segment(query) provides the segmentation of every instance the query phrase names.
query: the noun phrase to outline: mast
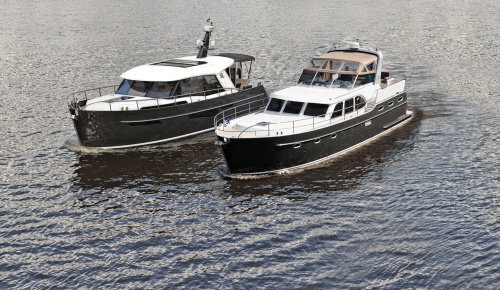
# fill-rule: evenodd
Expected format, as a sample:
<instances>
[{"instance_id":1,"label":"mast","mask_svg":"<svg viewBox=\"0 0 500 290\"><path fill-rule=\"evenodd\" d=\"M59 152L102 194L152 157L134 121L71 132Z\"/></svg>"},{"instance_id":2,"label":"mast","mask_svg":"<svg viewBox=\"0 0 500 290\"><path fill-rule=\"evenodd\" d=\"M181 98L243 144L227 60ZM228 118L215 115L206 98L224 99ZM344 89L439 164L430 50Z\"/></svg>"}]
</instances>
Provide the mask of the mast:
<instances>
[{"instance_id":1,"label":"mast","mask_svg":"<svg viewBox=\"0 0 500 290\"><path fill-rule=\"evenodd\" d=\"M197 55L197 58L204 58L206 57L208 53L210 40L211 32L212 32L214 28L213 24L210 20L210 18L206 20L211 24L207 25L204 25L203 27L203 31L205 31L205 35L203 41L200 46L199 51Z\"/></svg>"}]
</instances>

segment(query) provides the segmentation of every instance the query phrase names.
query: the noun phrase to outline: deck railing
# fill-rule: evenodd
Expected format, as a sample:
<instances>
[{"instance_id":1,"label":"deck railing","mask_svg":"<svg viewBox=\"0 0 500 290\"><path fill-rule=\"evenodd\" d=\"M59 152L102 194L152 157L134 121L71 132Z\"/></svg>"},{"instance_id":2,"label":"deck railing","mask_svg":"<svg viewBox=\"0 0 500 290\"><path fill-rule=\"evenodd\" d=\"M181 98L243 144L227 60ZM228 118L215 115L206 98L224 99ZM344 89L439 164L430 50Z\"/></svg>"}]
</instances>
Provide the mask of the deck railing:
<instances>
[{"instance_id":1,"label":"deck railing","mask_svg":"<svg viewBox=\"0 0 500 290\"><path fill-rule=\"evenodd\" d=\"M242 90L235 88L218 88L209 90L193 92L185 94L172 96L137 100L126 100L127 95L120 99L103 100L102 103L108 103L111 111L113 110L111 104L117 101L135 103L137 109L146 108L158 108L164 105L176 105L181 102L184 103L187 97L192 104L193 102L193 97L195 101L207 100L207 96L211 96L215 94L219 97L222 95L235 93ZM85 90L72 93L67 96L67 102L70 107L76 107L79 102L107 95L114 95L116 90L120 85L112 85L114 86L109 86ZM161 100L168 101L174 101L167 103L160 103ZM156 99L156 104L150 104Z\"/></svg>"},{"instance_id":2,"label":"deck railing","mask_svg":"<svg viewBox=\"0 0 500 290\"><path fill-rule=\"evenodd\" d=\"M334 124L360 115L365 112L366 102L362 102L324 115L308 117L298 120L275 123L267 122L258 123L248 127L243 130L235 130L230 128L231 120L253 113L263 112L266 104L268 100L260 100L226 110L216 115L214 119L214 127L222 131L238 133L238 137L246 135L250 137L263 136L271 136L271 134L281 135L284 134L292 134L309 131L325 126ZM352 112L345 113L346 109L348 111L352 108ZM263 129L255 129L261 127ZM246 130L253 129L250 131Z\"/></svg>"},{"instance_id":3,"label":"deck railing","mask_svg":"<svg viewBox=\"0 0 500 290\"><path fill-rule=\"evenodd\" d=\"M316 129L320 127L332 125L358 116L371 111L377 107L377 104L391 96L400 93L404 91L405 79L394 83L390 86L376 90L370 98L364 102L356 103L352 106L341 109L328 114L317 116L308 117L298 120L275 123L267 122L257 123L242 130L232 129L231 124L231 120L253 113L264 111L265 104L261 105L260 110L251 109L257 106L254 104L259 101L249 103L233 108L224 111L216 115L214 119L214 127L219 130L227 132L233 132L240 137L245 135L250 137L259 136L264 136L292 134L301 132L305 132ZM340 99L351 92L350 92L337 98ZM383 98L379 97L380 93L383 93ZM351 112L345 112L352 110Z\"/></svg>"}]
</instances>

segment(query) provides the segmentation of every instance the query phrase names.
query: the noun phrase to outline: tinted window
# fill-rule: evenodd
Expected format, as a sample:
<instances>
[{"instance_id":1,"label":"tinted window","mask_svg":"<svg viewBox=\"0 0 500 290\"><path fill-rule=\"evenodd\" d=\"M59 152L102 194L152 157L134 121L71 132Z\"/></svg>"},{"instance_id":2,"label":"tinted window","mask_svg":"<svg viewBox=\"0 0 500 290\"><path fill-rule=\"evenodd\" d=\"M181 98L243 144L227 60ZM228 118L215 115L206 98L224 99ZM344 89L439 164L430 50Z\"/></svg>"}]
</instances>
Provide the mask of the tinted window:
<instances>
[{"instance_id":1,"label":"tinted window","mask_svg":"<svg viewBox=\"0 0 500 290\"><path fill-rule=\"evenodd\" d=\"M302 108L303 104L303 102L299 102L287 101L287 102L283 111L284 113L299 114Z\"/></svg>"},{"instance_id":2,"label":"tinted window","mask_svg":"<svg viewBox=\"0 0 500 290\"><path fill-rule=\"evenodd\" d=\"M130 94L136 96L144 96L148 88L149 82L139 81L133 81L130 88L129 93Z\"/></svg>"},{"instance_id":3,"label":"tinted window","mask_svg":"<svg viewBox=\"0 0 500 290\"><path fill-rule=\"evenodd\" d=\"M355 104L356 110L358 110L364 107L366 102L364 98L360 96L356 96L355 99Z\"/></svg>"},{"instance_id":4,"label":"tinted window","mask_svg":"<svg viewBox=\"0 0 500 290\"><path fill-rule=\"evenodd\" d=\"M195 77L193 78L185 79L181 80L179 84L182 91L182 94L191 94L204 91L208 84L206 82L203 77Z\"/></svg>"},{"instance_id":5,"label":"tinted window","mask_svg":"<svg viewBox=\"0 0 500 290\"><path fill-rule=\"evenodd\" d=\"M269 103L266 110L270 111L279 112L280 112L284 102L284 100L273 98L272 98Z\"/></svg>"},{"instance_id":6,"label":"tinted window","mask_svg":"<svg viewBox=\"0 0 500 290\"><path fill-rule=\"evenodd\" d=\"M304 111L304 115L311 116L318 116L325 115L327 111L329 106L325 104L322 104L308 103Z\"/></svg>"},{"instance_id":7,"label":"tinted window","mask_svg":"<svg viewBox=\"0 0 500 290\"><path fill-rule=\"evenodd\" d=\"M124 80L116 92L116 93L121 94L127 94L135 96L144 96L146 91L147 90L150 83L148 82L140 81Z\"/></svg>"},{"instance_id":8,"label":"tinted window","mask_svg":"<svg viewBox=\"0 0 500 290\"><path fill-rule=\"evenodd\" d=\"M305 84L311 84L313 80L316 73L315 71L305 70L303 70L303 72L299 79L298 83Z\"/></svg>"},{"instance_id":9,"label":"tinted window","mask_svg":"<svg viewBox=\"0 0 500 290\"><path fill-rule=\"evenodd\" d=\"M130 88L130 81L125 79L124 79L115 93L118 94L123 94L123 95L127 94Z\"/></svg>"},{"instance_id":10,"label":"tinted window","mask_svg":"<svg viewBox=\"0 0 500 290\"><path fill-rule=\"evenodd\" d=\"M343 103L337 103L335 107L333 112L332 113L332 118L333 118L337 117L342 116L343 107Z\"/></svg>"},{"instance_id":11,"label":"tinted window","mask_svg":"<svg viewBox=\"0 0 500 290\"><path fill-rule=\"evenodd\" d=\"M147 97L165 98L169 96L170 96L172 90L175 85L176 82L153 82L146 96Z\"/></svg>"},{"instance_id":12,"label":"tinted window","mask_svg":"<svg viewBox=\"0 0 500 290\"><path fill-rule=\"evenodd\" d=\"M354 109L353 104L353 99L349 99L345 101L345 112L346 114L352 112L353 112Z\"/></svg>"}]
</instances>

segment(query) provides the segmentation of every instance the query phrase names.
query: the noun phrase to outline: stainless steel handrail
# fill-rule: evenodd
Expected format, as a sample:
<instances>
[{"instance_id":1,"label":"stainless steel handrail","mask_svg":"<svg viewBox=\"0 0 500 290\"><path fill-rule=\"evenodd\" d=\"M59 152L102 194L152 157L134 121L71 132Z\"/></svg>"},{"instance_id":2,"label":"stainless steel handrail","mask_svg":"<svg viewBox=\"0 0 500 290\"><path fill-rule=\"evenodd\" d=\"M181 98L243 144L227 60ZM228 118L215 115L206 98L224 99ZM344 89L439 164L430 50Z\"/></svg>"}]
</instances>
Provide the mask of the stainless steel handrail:
<instances>
[{"instance_id":1,"label":"stainless steel handrail","mask_svg":"<svg viewBox=\"0 0 500 290\"><path fill-rule=\"evenodd\" d=\"M291 126L287 127L282 127L273 130L287 130L291 129L293 134L299 129L304 127L308 127L312 126L312 129L326 125L332 125L332 121L336 122L341 120L345 121L347 117L358 116L360 111L366 106L367 102L362 102L349 107L341 109L325 115L309 117L298 120L289 121L276 123L268 123L264 125L268 127L264 130L252 130L252 131L256 137L258 132L268 132L266 136L270 136L271 129L271 125L281 125L291 123ZM229 121L234 119L238 116L236 112L237 108L242 107L248 107L249 111L246 115L250 115L250 106L254 103L261 101L257 101L249 103L221 112L214 117L214 127L216 128L227 120ZM338 112L342 112L341 119L338 119L338 117L332 118L331 116ZM304 121L311 120L312 118L312 123L304 124L305 125L296 124ZM253 127L258 124L255 124L249 127L248 127L241 131L239 130L234 132L238 132L242 133L251 127ZM350 109L352 108L354 112L345 114L345 109ZM229 114L226 112L235 110L234 114ZM355 108L363 104L362 108L357 109ZM224 126L222 126L222 131L227 131ZM265 110L255 111L253 112L260 112ZM246 109L239 112L247 111ZM229 133L234 131L230 130L229 129ZM327 119L324 117L330 117Z\"/></svg>"},{"instance_id":2,"label":"stainless steel handrail","mask_svg":"<svg viewBox=\"0 0 500 290\"><path fill-rule=\"evenodd\" d=\"M79 91L69 94L66 98L69 105L72 106L80 101L86 101L97 97L101 97L106 94L112 95L115 94L116 90L120 85L114 85L112 86L108 86L85 90ZM190 102L193 103L193 97L203 97L203 100L207 100L207 96L218 94L219 98L223 93L227 93L231 94L243 90L235 88L217 88L213 89L195 92L163 98L162 97L156 98L156 105L159 109L160 105L159 100L173 100L175 105L177 105L179 99L189 97ZM144 102L150 102L153 98L149 99L141 100L131 100L123 99L122 102L135 102L139 110L139 103ZM110 100L102 101L103 103L109 103L110 107L110 112L112 109ZM107 90L108 93L103 93L103 90L113 88L113 91ZM96 96L94 97L89 97L90 93ZM82 99L77 97L83 95ZM70 97L73 102L70 102Z\"/></svg>"}]
</instances>

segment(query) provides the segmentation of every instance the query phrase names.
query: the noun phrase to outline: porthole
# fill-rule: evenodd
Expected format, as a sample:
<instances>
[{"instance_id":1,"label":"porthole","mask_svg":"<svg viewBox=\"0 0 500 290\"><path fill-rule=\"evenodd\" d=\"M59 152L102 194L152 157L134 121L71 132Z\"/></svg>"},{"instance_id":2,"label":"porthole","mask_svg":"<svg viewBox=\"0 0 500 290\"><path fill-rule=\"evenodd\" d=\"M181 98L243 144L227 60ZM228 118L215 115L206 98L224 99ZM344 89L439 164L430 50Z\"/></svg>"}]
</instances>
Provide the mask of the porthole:
<instances>
[{"instance_id":1,"label":"porthole","mask_svg":"<svg viewBox=\"0 0 500 290\"><path fill-rule=\"evenodd\" d=\"M296 149L301 147L301 143L297 143L293 145L293 149L294 147Z\"/></svg>"},{"instance_id":2,"label":"porthole","mask_svg":"<svg viewBox=\"0 0 500 290\"><path fill-rule=\"evenodd\" d=\"M332 139L335 139L337 136L336 132L335 134L334 132L331 136Z\"/></svg>"},{"instance_id":3,"label":"porthole","mask_svg":"<svg viewBox=\"0 0 500 290\"><path fill-rule=\"evenodd\" d=\"M314 143L316 144L320 143L321 139L318 139L314 140Z\"/></svg>"},{"instance_id":4,"label":"porthole","mask_svg":"<svg viewBox=\"0 0 500 290\"><path fill-rule=\"evenodd\" d=\"M383 104L382 106L380 106L378 107L378 111L382 111L384 108Z\"/></svg>"},{"instance_id":5,"label":"porthole","mask_svg":"<svg viewBox=\"0 0 500 290\"><path fill-rule=\"evenodd\" d=\"M403 96L399 97L397 101L399 102L403 101L404 98L402 97Z\"/></svg>"},{"instance_id":6,"label":"porthole","mask_svg":"<svg viewBox=\"0 0 500 290\"><path fill-rule=\"evenodd\" d=\"M388 103L388 105L389 107L394 105L394 102L392 101Z\"/></svg>"}]
</instances>

